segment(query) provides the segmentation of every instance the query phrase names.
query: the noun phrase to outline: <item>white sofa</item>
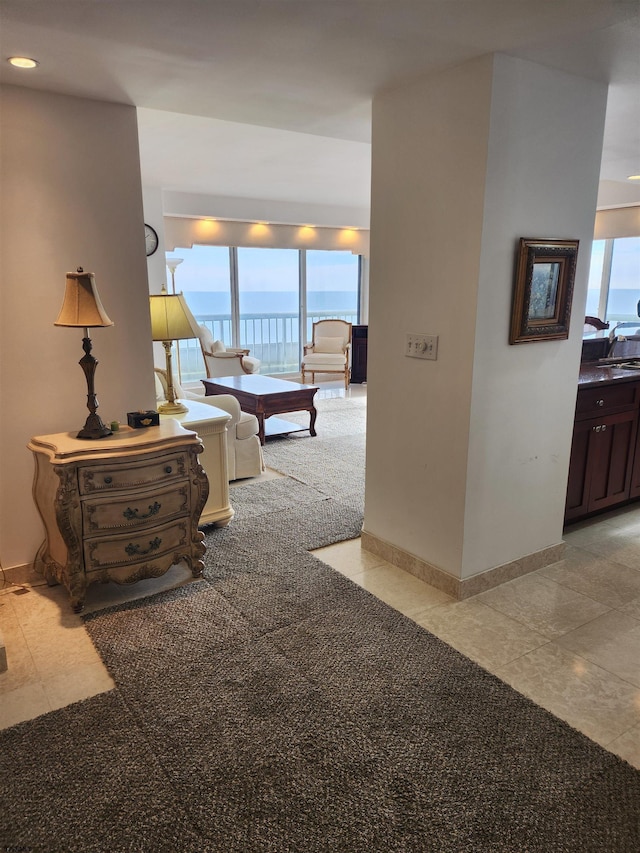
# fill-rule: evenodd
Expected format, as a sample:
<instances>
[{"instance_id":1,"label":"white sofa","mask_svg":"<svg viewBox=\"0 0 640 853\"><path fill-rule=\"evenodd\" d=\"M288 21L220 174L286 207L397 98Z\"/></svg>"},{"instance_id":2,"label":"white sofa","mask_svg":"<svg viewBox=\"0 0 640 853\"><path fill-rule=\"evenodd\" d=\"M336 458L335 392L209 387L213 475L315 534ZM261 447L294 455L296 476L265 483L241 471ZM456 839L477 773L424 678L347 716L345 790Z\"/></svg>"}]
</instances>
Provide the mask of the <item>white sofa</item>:
<instances>
[{"instance_id":1,"label":"white sofa","mask_svg":"<svg viewBox=\"0 0 640 853\"><path fill-rule=\"evenodd\" d=\"M207 397L201 394L185 390L174 379L174 388L177 399L184 400L187 405L190 399L221 409L229 414L231 418L227 425L227 447L228 477L230 481L260 475L264 468L262 449L258 435L258 422L255 416L241 411L238 401L232 395L217 395ZM159 403L166 399L166 371L155 367L156 385L156 396Z\"/></svg>"}]
</instances>

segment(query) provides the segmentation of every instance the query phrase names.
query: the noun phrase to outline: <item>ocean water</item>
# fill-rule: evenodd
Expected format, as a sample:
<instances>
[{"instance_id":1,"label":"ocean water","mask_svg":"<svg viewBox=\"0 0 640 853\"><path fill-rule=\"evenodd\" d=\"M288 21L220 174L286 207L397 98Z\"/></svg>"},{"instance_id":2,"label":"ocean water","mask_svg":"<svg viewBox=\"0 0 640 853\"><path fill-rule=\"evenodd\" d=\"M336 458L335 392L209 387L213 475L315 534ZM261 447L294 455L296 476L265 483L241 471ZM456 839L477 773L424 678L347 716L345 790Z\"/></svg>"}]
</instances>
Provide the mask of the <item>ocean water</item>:
<instances>
[{"instance_id":1,"label":"ocean water","mask_svg":"<svg viewBox=\"0 0 640 853\"><path fill-rule=\"evenodd\" d=\"M294 314L298 312L298 293L277 291L273 292L251 292L243 291L240 296L241 314ZM358 305L358 296L356 292L338 291L312 292L307 294L307 313L312 314L318 312L334 312L338 315L347 312L356 312ZM229 293L219 292L184 291L184 295L192 313L198 317L213 316L231 313Z\"/></svg>"},{"instance_id":2,"label":"ocean water","mask_svg":"<svg viewBox=\"0 0 640 853\"><path fill-rule=\"evenodd\" d=\"M609 293L607 309L607 314L611 316L622 314L627 315L638 316L638 302L640 298L640 280L638 280L638 290L629 288L611 289Z\"/></svg>"}]
</instances>

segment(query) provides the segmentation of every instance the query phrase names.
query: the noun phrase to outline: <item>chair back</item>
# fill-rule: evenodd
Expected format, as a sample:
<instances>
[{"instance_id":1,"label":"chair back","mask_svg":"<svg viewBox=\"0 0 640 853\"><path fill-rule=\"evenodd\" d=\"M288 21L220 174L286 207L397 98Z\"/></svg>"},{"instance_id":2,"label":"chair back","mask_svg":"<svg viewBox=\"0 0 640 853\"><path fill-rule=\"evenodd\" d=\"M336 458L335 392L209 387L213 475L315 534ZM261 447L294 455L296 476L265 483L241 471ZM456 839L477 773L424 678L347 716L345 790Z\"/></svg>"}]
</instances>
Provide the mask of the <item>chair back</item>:
<instances>
[{"instance_id":1,"label":"chair back","mask_svg":"<svg viewBox=\"0 0 640 853\"><path fill-rule=\"evenodd\" d=\"M587 315L584 320L585 332L588 328L592 328L599 331L604 330L609 328L610 324L607 322L601 320L597 317Z\"/></svg>"},{"instance_id":2,"label":"chair back","mask_svg":"<svg viewBox=\"0 0 640 853\"><path fill-rule=\"evenodd\" d=\"M315 352L322 352L322 340L340 338L343 351L351 342L352 336L352 323L339 319L328 319L317 321L313 324L312 333L312 344Z\"/></svg>"}]
</instances>

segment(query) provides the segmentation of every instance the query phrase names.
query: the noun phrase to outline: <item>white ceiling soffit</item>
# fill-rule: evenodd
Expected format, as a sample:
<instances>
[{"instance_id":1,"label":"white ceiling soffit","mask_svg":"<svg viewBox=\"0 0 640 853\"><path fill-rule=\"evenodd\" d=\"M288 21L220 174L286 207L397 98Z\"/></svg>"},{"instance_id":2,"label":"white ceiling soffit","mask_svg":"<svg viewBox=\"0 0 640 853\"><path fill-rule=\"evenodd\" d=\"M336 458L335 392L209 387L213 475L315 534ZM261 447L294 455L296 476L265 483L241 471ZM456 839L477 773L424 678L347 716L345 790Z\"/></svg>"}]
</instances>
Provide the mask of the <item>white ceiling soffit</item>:
<instances>
[{"instance_id":1,"label":"white ceiling soffit","mask_svg":"<svg viewBox=\"0 0 640 853\"><path fill-rule=\"evenodd\" d=\"M143 184L171 191L251 199L265 197L264 190L268 186L268 198L286 202L299 202L300 187L304 187L306 201L314 204L369 207L371 145L365 143L187 115L140 108L138 115Z\"/></svg>"},{"instance_id":2,"label":"white ceiling soffit","mask_svg":"<svg viewBox=\"0 0 640 853\"><path fill-rule=\"evenodd\" d=\"M14 54L33 55L41 64L29 75L0 62L0 81L140 106L143 172L156 185L192 188L197 177L193 164L199 166L200 192L241 196L284 198L295 188L298 200L340 198L355 208L368 203L368 187L362 188L367 171L371 100L377 91L488 52L499 51L610 83L602 172L610 197L636 195L640 202L640 189L625 184L627 174L640 170L640 2L634 0L200 0L0 0L1 58ZM197 121L198 135L187 132ZM211 174L202 174L208 159Z\"/></svg>"}]
</instances>

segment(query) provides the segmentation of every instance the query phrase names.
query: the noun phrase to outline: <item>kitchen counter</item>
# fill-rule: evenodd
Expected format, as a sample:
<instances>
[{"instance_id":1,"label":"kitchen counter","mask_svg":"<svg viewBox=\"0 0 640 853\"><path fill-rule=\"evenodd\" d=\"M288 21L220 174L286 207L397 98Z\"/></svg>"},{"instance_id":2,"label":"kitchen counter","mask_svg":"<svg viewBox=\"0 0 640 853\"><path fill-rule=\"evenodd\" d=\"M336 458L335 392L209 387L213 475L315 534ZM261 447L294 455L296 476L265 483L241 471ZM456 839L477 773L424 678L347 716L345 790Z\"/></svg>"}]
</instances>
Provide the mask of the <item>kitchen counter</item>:
<instances>
[{"instance_id":1,"label":"kitchen counter","mask_svg":"<svg viewBox=\"0 0 640 853\"><path fill-rule=\"evenodd\" d=\"M637 368L623 367L621 363L608 364L599 362L584 362L580 367L578 382L578 389L593 387L597 387L603 383L640 381L640 361Z\"/></svg>"}]
</instances>

